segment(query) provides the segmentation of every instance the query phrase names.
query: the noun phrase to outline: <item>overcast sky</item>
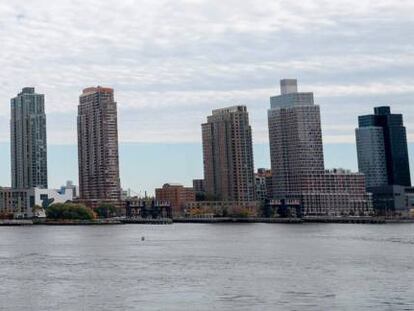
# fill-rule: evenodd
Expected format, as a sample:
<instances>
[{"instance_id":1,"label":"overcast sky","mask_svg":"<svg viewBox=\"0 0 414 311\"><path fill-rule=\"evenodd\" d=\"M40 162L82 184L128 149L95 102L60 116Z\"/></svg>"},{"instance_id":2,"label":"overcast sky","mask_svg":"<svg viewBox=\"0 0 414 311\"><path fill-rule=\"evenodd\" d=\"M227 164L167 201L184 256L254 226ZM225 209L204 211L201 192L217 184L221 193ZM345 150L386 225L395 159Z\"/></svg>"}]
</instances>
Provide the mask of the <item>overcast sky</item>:
<instances>
[{"instance_id":1,"label":"overcast sky","mask_svg":"<svg viewBox=\"0 0 414 311\"><path fill-rule=\"evenodd\" d=\"M9 100L25 86L34 86L38 92L46 94L46 108L48 116L48 139L51 144L76 144L76 112L79 94L83 88L96 85L113 87L119 107L119 133L121 142L201 142L200 125L213 108L239 104L247 105L250 113L255 143L267 142L267 112L270 96L279 94L279 78L298 78L300 91L314 91L316 103L321 106L324 138L324 143L353 142L358 114L369 114L375 105L391 105L393 111L404 114L410 141L414 141L414 1L384 0L311 1L249 0L208 0L141 1L123 0L0 0L0 142L9 142Z\"/></svg>"}]
</instances>

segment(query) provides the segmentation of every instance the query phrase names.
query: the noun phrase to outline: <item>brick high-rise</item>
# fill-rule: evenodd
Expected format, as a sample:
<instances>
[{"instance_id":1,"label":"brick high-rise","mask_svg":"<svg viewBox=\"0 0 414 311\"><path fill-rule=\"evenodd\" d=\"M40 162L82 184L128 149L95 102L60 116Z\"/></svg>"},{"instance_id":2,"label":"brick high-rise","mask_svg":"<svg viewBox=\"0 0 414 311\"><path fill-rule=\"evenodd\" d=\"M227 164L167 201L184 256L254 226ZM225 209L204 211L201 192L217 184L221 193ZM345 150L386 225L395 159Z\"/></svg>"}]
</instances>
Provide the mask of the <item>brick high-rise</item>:
<instances>
[{"instance_id":1,"label":"brick high-rise","mask_svg":"<svg viewBox=\"0 0 414 311\"><path fill-rule=\"evenodd\" d=\"M44 188L48 188L47 159L46 117L44 106L44 95L35 93L35 89L31 87L25 87L16 97L11 99L11 119L10 123L11 145L11 170L12 188L25 189L35 187Z\"/></svg>"},{"instance_id":2,"label":"brick high-rise","mask_svg":"<svg viewBox=\"0 0 414 311\"><path fill-rule=\"evenodd\" d=\"M252 141L252 132L249 123L248 113L245 106L234 106L225 108L213 110L212 115L207 117L207 123L202 124L203 155L204 159L204 175L206 194L212 196L217 200L246 201L255 201L254 171Z\"/></svg>"},{"instance_id":3,"label":"brick high-rise","mask_svg":"<svg viewBox=\"0 0 414 311\"><path fill-rule=\"evenodd\" d=\"M114 94L113 89L98 86L84 89L80 97L78 109L78 146L79 182L80 200L91 207L95 207L102 203L111 203L118 206L120 200L120 187L119 166L118 143L117 114L117 105L114 99Z\"/></svg>"}]
</instances>

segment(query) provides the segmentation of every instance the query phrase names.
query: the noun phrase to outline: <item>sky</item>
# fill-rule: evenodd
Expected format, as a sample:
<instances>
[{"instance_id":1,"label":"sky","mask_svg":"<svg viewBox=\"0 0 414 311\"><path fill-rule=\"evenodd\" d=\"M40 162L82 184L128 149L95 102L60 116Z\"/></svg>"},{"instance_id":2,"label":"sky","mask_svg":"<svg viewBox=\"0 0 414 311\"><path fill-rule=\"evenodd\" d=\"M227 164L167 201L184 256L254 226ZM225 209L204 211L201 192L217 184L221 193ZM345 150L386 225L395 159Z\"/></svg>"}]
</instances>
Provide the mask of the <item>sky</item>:
<instances>
[{"instance_id":1,"label":"sky","mask_svg":"<svg viewBox=\"0 0 414 311\"><path fill-rule=\"evenodd\" d=\"M279 94L279 79L297 77L300 91L312 91L321 110L323 136L327 166L346 166L356 170L354 130L358 115L371 113L374 106L390 105L393 112L403 113L409 141L414 143L414 108L412 104L414 92L414 2L401 0L293 1L269 0L208 0L159 0L155 1L73 0L46 1L42 0L0 0L0 145L1 159L8 158L10 99L26 86L33 86L46 97L49 152L49 172L60 176L61 182L52 178L51 186L57 186L70 176L76 180L76 159L70 158L71 165L62 170L60 160L69 154L76 157L76 113L78 98L83 88L99 85L113 87L118 105L121 172L122 186L138 189L146 189L172 180L185 183L202 174L201 143L201 124L212 109L233 105L246 105L250 114L256 157L256 167L268 165L268 154L267 112L270 96ZM6 160L0 165L0 184L7 183L10 167ZM148 168L161 166L165 169L148 183ZM180 159L187 158L190 151L195 160L174 162L168 155L182 155ZM144 175L138 170L144 165Z\"/></svg>"}]
</instances>

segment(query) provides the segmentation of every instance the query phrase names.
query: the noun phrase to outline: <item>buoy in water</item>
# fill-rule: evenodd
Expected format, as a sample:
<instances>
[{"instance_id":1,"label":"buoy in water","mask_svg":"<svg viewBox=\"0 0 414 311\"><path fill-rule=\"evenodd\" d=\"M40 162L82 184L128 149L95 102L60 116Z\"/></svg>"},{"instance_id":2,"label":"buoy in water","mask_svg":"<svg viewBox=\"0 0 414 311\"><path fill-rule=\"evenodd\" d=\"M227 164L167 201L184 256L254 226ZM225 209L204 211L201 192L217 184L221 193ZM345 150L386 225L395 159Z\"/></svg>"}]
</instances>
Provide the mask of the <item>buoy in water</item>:
<instances>
[{"instance_id":1,"label":"buoy in water","mask_svg":"<svg viewBox=\"0 0 414 311\"><path fill-rule=\"evenodd\" d=\"M145 239L145 237L143 235L141 238L141 241L144 241Z\"/></svg>"}]
</instances>

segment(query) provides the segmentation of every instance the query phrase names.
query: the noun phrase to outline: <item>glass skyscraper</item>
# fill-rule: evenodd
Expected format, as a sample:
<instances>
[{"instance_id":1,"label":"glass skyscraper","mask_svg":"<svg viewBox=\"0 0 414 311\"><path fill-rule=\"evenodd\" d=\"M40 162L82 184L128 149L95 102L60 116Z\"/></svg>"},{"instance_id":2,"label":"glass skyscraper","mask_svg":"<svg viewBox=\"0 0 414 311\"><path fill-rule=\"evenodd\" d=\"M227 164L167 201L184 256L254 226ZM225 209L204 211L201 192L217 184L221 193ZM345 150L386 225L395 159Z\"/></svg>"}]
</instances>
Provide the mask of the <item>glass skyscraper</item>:
<instances>
[{"instance_id":1,"label":"glass skyscraper","mask_svg":"<svg viewBox=\"0 0 414 311\"><path fill-rule=\"evenodd\" d=\"M11 176L13 188L25 189L35 187L44 188L48 188L47 157L46 116L44 106L44 95L35 93L35 89L31 87L25 87L16 97L11 99L11 119L10 123L11 143Z\"/></svg>"},{"instance_id":2,"label":"glass skyscraper","mask_svg":"<svg viewBox=\"0 0 414 311\"><path fill-rule=\"evenodd\" d=\"M367 188L374 187L392 185L411 186L406 130L403 124L403 118L401 114L391 114L390 107L385 106L374 108L374 115L359 116L359 127L356 132L359 170L367 176Z\"/></svg>"}]
</instances>

